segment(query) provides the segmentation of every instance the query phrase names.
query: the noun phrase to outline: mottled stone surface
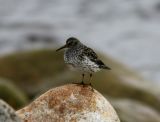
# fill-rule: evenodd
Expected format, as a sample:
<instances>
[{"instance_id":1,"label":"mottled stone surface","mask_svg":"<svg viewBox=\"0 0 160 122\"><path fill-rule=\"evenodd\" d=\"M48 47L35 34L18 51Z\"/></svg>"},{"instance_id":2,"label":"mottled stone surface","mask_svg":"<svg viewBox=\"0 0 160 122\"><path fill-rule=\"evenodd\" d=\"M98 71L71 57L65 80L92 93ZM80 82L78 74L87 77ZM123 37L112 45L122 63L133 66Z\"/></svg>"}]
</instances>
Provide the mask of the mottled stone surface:
<instances>
[{"instance_id":1,"label":"mottled stone surface","mask_svg":"<svg viewBox=\"0 0 160 122\"><path fill-rule=\"evenodd\" d=\"M13 109L6 103L2 100L0 98L0 122L22 122L22 120L18 117Z\"/></svg>"},{"instance_id":2,"label":"mottled stone surface","mask_svg":"<svg viewBox=\"0 0 160 122\"><path fill-rule=\"evenodd\" d=\"M94 91L90 88L92 87L86 86L84 87L80 85L71 84L69 85L65 85L60 87L54 88L42 95L26 107L16 112L25 122L119 122L119 119L115 111L108 101L99 93L95 90Z\"/></svg>"}]
</instances>

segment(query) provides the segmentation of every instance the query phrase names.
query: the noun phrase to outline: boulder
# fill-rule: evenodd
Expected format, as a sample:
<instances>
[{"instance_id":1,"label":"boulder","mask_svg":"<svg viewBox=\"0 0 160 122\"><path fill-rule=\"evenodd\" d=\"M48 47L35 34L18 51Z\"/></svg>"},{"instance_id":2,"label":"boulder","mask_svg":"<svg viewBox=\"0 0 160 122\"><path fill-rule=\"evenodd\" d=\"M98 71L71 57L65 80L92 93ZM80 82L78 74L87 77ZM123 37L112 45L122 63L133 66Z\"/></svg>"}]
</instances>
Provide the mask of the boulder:
<instances>
[{"instance_id":1,"label":"boulder","mask_svg":"<svg viewBox=\"0 0 160 122\"><path fill-rule=\"evenodd\" d=\"M68 84L70 85L65 85L60 87L54 88L45 93L38 98L29 105L24 108L20 109L22 110L17 111L17 113L24 121L29 122L120 122L120 121L115 111L111 105L100 93L95 90L94 90L89 86L78 85L72 84Z\"/></svg>"},{"instance_id":2,"label":"boulder","mask_svg":"<svg viewBox=\"0 0 160 122\"><path fill-rule=\"evenodd\" d=\"M13 108L10 107L7 103L0 99L0 122L22 122L22 121L17 115L13 109Z\"/></svg>"}]
</instances>

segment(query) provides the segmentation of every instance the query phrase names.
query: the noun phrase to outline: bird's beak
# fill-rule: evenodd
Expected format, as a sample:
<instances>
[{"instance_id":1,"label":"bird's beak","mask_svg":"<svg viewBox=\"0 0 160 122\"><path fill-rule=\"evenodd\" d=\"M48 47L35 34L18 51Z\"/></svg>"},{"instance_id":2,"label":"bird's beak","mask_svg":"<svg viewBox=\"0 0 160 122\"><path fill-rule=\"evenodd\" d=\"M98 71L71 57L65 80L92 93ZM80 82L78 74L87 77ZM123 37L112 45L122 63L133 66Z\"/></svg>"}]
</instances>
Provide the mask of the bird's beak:
<instances>
[{"instance_id":1,"label":"bird's beak","mask_svg":"<svg viewBox=\"0 0 160 122\"><path fill-rule=\"evenodd\" d=\"M67 45L65 45L56 50L57 51L58 51L67 47Z\"/></svg>"}]
</instances>

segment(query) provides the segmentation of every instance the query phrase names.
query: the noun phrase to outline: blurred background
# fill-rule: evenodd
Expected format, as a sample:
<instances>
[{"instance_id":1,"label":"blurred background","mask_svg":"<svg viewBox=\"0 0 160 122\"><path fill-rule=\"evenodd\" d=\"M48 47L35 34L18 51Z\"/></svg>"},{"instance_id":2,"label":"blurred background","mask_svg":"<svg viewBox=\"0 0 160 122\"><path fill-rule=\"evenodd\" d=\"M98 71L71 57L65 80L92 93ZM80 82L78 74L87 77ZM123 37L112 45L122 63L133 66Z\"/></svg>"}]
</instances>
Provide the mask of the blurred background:
<instances>
[{"instance_id":1,"label":"blurred background","mask_svg":"<svg viewBox=\"0 0 160 122\"><path fill-rule=\"evenodd\" d=\"M122 122L160 122L160 55L160 1L158 0L75 0L4 0L0 0L0 98L6 101L16 109L18 109L24 106L41 94L49 89L63 84L70 83L75 80L80 81L80 74L74 74L68 71L63 61L63 52L56 53L55 49L64 44L67 38L72 36L78 38L85 44L93 48L99 54L106 64L112 68L112 71L108 72L103 71L95 74L93 81L93 86L109 99L109 100L115 108Z\"/></svg>"}]
</instances>

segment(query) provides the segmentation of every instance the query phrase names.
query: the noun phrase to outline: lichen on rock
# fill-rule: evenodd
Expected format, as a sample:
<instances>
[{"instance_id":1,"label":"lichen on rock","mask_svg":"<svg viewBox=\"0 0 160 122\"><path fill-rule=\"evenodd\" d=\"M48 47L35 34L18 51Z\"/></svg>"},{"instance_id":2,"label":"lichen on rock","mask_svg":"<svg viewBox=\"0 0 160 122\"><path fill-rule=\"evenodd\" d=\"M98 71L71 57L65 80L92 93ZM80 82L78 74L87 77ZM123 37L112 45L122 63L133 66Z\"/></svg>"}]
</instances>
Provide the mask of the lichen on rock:
<instances>
[{"instance_id":1,"label":"lichen on rock","mask_svg":"<svg viewBox=\"0 0 160 122\"><path fill-rule=\"evenodd\" d=\"M85 87L81 85L69 84L70 85L65 85L60 87L54 88L42 95L26 107L18 111L17 110L17 114L25 121L32 122L84 122L120 122L120 121L115 111L111 105L100 93L95 90L93 91L91 87L89 86L85 86Z\"/></svg>"}]
</instances>

